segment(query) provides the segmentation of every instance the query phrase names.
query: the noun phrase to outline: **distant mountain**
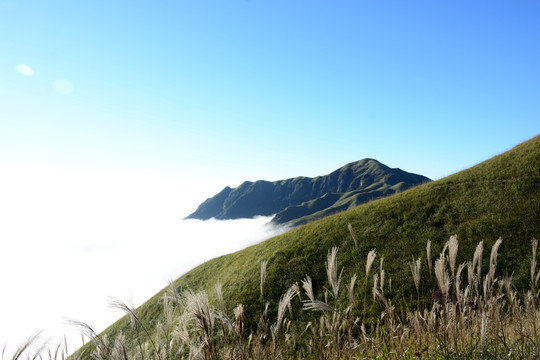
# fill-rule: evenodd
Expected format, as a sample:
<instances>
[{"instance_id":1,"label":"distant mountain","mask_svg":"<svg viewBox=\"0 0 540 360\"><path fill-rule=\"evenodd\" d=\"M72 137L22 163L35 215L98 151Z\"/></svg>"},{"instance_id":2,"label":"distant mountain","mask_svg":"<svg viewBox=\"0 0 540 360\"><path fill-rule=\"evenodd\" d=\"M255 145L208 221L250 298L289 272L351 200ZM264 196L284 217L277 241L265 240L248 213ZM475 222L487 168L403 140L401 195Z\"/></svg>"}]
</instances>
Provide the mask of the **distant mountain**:
<instances>
[{"instance_id":1,"label":"distant mountain","mask_svg":"<svg viewBox=\"0 0 540 360\"><path fill-rule=\"evenodd\" d=\"M236 188L225 187L221 192L202 203L197 210L186 218L205 220L212 218L223 219L251 218L255 216L267 216L276 214L272 222L280 224L288 223L292 225L299 225L358 205L373 199L399 192L418 184L430 181L427 177L406 172L400 169L390 168L374 159L365 159L350 163L327 175L312 178L306 177L299 177L271 182L262 180L254 182L246 181Z\"/></svg>"}]
</instances>

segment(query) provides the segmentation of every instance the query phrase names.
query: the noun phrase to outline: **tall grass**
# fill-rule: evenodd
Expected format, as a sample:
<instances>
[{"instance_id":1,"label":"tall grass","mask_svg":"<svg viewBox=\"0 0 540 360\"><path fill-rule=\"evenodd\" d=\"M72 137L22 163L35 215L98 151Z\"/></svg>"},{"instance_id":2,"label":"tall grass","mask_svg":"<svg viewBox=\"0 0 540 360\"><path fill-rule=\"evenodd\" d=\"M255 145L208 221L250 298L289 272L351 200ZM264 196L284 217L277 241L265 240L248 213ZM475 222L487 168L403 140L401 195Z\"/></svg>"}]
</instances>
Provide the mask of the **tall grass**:
<instances>
[{"instance_id":1,"label":"tall grass","mask_svg":"<svg viewBox=\"0 0 540 360\"><path fill-rule=\"evenodd\" d=\"M392 299L400 299L395 303L386 295L382 255L378 271L370 278L377 252L374 248L364 256L358 255L359 261L364 258L365 278L363 303L358 304L357 299L363 289L356 288L357 274L342 283L343 269L339 268L337 247L330 248L326 261L327 284L315 293L312 280L308 275L288 288L279 301L275 318L268 317L269 303L264 304L264 285L267 262L261 264L260 296L264 305L255 328L250 330L246 323L242 303L232 307L224 301L220 283L215 286L217 304L212 304L204 291L180 290L171 285L163 298L164 319L152 328L142 322L136 310L116 299L111 301L111 306L129 316L134 336L119 334L113 339L95 333L86 323L74 322L93 343L93 348L73 354L72 359L120 360L135 359L349 359L534 359L540 357L539 311L538 306L540 273L536 269L538 241L533 240L529 288L519 293L513 285L511 275L497 275L498 250L503 240L497 240L491 249L486 273L482 275L483 242L479 243L469 261L457 264L458 240L453 235L431 266L431 242L427 241L426 252L427 265L422 273L422 256L409 262L410 280L416 290L416 301L406 301L406 293ZM54 351L44 352L45 344L36 346L39 336L35 334L9 358L2 352L2 358L65 359L68 348L60 346Z\"/></svg>"}]
</instances>

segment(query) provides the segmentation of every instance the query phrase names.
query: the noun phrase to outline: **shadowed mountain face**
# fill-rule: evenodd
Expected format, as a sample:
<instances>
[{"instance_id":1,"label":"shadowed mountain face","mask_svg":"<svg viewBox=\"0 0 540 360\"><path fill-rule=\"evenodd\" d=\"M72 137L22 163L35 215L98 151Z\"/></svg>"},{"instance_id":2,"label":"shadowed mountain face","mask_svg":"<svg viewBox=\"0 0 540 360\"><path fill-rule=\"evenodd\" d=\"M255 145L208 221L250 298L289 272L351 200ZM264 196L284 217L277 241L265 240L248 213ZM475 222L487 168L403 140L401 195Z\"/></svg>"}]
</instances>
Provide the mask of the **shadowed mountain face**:
<instances>
[{"instance_id":1,"label":"shadowed mountain face","mask_svg":"<svg viewBox=\"0 0 540 360\"><path fill-rule=\"evenodd\" d=\"M402 191L412 186L430 181L427 177L406 172L400 169L392 169L373 159L364 159L346 165L327 175L313 178L305 177L299 177L271 182L262 180L254 182L246 181L236 188L226 187L218 194L202 203L195 212L186 218L206 220L211 218L224 219L250 218L256 216L268 216L276 213L273 222L280 224L288 223L292 225L297 225L317 219L336 212L348 209L370 200Z\"/></svg>"}]
</instances>

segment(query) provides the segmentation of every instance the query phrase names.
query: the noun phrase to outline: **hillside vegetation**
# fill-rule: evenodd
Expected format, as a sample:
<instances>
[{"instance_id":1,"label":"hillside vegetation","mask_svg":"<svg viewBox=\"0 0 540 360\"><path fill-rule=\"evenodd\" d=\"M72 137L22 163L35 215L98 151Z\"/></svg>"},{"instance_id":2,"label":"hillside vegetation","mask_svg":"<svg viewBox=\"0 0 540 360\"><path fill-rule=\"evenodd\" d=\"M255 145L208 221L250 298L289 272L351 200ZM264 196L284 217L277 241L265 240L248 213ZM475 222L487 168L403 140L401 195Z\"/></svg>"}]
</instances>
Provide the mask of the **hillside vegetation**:
<instances>
[{"instance_id":1,"label":"hillside vegetation","mask_svg":"<svg viewBox=\"0 0 540 360\"><path fill-rule=\"evenodd\" d=\"M224 219L250 218L261 215L266 216L277 214L272 221L277 224L299 225L358 205L373 199L393 194L404 190L410 187L429 181L427 177L406 172L400 169L392 169L374 159L365 159L350 163L326 175L312 178L308 177L299 177L271 182L261 180L254 182L246 181L236 188L226 187L218 194L202 203L195 212L186 218L206 220L211 218Z\"/></svg>"},{"instance_id":2,"label":"hillside vegetation","mask_svg":"<svg viewBox=\"0 0 540 360\"><path fill-rule=\"evenodd\" d=\"M170 287L175 292L204 290L212 304L220 304L228 312L241 303L243 331L247 334L260 328L262 313L267 323L278 324L283 313L278 311L284 296L294 283L300 286L310 276L315 298L333 304L334 309L345 308L352 295L360 304L344 313L344 318L359 319L356 327L350 324L350 340L364 332L375 331L385 314L393 314L404 322L410 309L432 308L434 291L440 291L440 285L431 267L451 235L456 235L459 242L459 252L449 253L448 260L457 254L454 263L460 264L470 259L482 240L486 255L494 244L499 250L495 269L492 259L487 255L480 259L480 274L494 274L486 280L487 284L496 283L499 277L512 276L512 289L519 291L531 288L531 240L540 238L540 135L509 151L473 167L440 180L424 184L395 195L366 203L353 209L320 219L238 252L216 258L197 267L176 280ZM135 311L139 324L144 324L146 329L155 329L158 323L165 324L164 307L166 288ZM343 289L354 274L358 275L357 287L351 286L351 296L332 297L335 289L329 281L329 251L334 247L339 248L338 262L333 266L342 271ZM301 327L319 322L319 316L307 311L301 311L301 302L291 302L292 323L287 326L298 330L297 346L301 343ZM142 328L130 326L127 317L114 324L104 332L110 340L122 332L126 340L134 339ZM394 306L394 310L381 310L380 302L372 301L373 272L385 279L384 299ZM419 287L412 278L410 264L418 259L420 264L418 274L423 284ZM450 291L444 298L456 304L460 301L460 291ZM366 279L366 266L376 255L371 276ZM261 263L266 264L264 287L261 291ZM85 346L78 355L88 357L92 346ZM426 246L429 239L432 259L428 265ZM223 292L216 292L214 288L219 283ZM476 297L472 306L478 306L480 298ZM455 269L451 270L453 283L455 282ZM362 331L359 322L365 325Z\"/></svg>"}]
</instances>

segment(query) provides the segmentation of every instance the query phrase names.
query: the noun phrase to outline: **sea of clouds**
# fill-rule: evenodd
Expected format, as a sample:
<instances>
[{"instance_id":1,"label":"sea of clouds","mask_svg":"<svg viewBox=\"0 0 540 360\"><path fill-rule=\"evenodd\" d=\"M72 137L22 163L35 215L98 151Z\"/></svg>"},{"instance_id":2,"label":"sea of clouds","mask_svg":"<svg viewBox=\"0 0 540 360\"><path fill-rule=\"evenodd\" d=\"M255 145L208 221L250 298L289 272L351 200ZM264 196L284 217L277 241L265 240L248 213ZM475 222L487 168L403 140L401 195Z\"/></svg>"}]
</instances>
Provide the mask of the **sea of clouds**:
<instances>
[{"instance_id":1,"label":"sea of clouds","mask_svg":"<svg viewBox=\"0 0 540 360\"><path fill-rule=\"evenodd\" d=\"M43 330L42 341L49 339L51 344L57 343L66 335L70 352L82 345L79 329L65 323L68 318L86 322L99 332L123 315L110 309L107 302L113 297L138 306L181 275L206 260L239 250L278 234L286 230L269 225L270 217L224 221L181 220L195 209L201 196L189 197L198 189L180 183L182 178L105 171L42 169L9 169L0 181L0 346L8 345L8 351L37 331Z\"/></svg>"}]
</instances>

